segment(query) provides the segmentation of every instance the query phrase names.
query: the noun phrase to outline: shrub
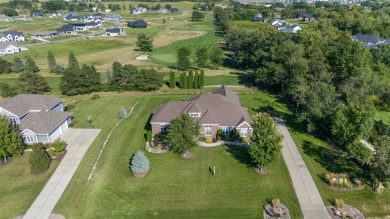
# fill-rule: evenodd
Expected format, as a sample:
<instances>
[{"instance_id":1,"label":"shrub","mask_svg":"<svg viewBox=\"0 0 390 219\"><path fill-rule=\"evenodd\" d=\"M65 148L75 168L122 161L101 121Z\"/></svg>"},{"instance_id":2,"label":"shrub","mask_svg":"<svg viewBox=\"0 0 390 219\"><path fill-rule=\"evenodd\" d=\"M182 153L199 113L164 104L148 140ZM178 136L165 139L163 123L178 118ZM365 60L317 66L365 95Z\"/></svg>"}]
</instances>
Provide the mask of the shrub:
<instances>
[{"instance_id":1,"label":"shrub","mask_svg":"<svg viewBox=\"0 0 390 219\"><path fill-rule=\"evenodd\" d=\"M75 109L76 106L73 104L69 104L65 106L65 111L71 111L69 110Z\"/></svg>"},{"instance_id":2,"label":"shrub","mask_svg":"<svg viewBox=\"0 0 390 219\"><path fill-rule=\"evenodd\" d=\"M120 109L119 116L120 118L124 118L127 117L127 113L125 109L122 107Z\"/></svg>"},{"instance_id":3,"label":"shrub","mask_svg":"<svg viewBox=\"0 0 390 219\"><path fill-rule=\"evenodd\" d=\"M204 142L205 142L206 138L204 136L200 136L198 139L199 141Z\"/></svg>"},{"instance_id":4,"label":"shrub","mask_svg":"<svg viewBox=\"0 0 390 219\"><path fill-rule=\"evenodd\" d=\"M133 173L144 173L148 171L150 167L150 163L147 158L144 154L143 152L139 151L131 158L130 168Z\"/></svg>"},{"instance_id":5,"label":"shrub","mask_svg":"<svg viewBox=\"0 0 390 219\"><path fill-rule=\"evenodd\" d=\"M210 137L205 137L205 142L208 143L212 143L212 138Z\"/></svg>"},{"instance_id":6,"label":"shrub","mask_svg":"<svg viewBox=\"0 0 390 219\"><path fill-rule=\"evenodd\" d=\"M77 122L73 121L67 125L70 127L71 127L71 128L76 126Z\"/></svg>"},{"instance_id":7,"label":"shrub","mask_svg":"<svg viewBox=\"0 0 390 219\"><path fill-rule=\"evenodd\" d=\"M217 134L217 140L219 140L219 141L223 139L224 135L223 134L223 130L222 129L218 129Z\"/></svg>"},{"instance_id":8,"label":"shrub","mask_svg":"<svg viewBox=\"0 0 390 219\"><path fill-rule=\"evenodd\" d=\"M98 94L93 94L91 98L91 100L93 100L100 99L100 95Z\"/></svg>"},{"instance_id":9,"label":"shrub","mask_svg":"<svg viewBox=\"0 0 390 219\"><path fill-rule=\"evenodd\" d=\"M152 130L151 132L150 130L146 132L146 141L149 142L152 140Z\"/></svg>"},{"instance_id":10,"label":"shrub","mask_svg":"<svg viewBox=\"0 0 390 219\"><path fill-rule=\"evenodd\" d=\"M53 147L54 148L56 152L63 152L65 150L66 142L64 141L62 141L59 139L57 140L52 143L51 142L51 147Z\"/></svg>"},{"instance_id":11,"label":"shrub","mask_svg":"<svg viewBox=\"0 0 390 219\"><path fill-rule=\"evenodd\" d=\"M230 136L230 141L234 141L237 140L237 134L236 129L232 129L229 138Z\"/></svg>"},{"instance_id":12,"label":"shrub","mask_svg":"<svg viewBox=\"0 0 390 219\"><path fill-rule=\"evenodd\" d=\"M33 151L29 160L29 161L31 165L31 173L35 174L42 173L48 170L50 166L51 160L48 154L45 149L39 146L40 145L36 145L33 147Z\"/></svg>"},{"instance_id":13,"label":"shrub","mask_svg":"<svg viewBox=\"0 0 390 219\"><path fill-rule=\"evenodd\" d=\"M217 142L217 140L214 136L214 138L212 138L212 142L215 143Z\"/></svg>"},{"instance_id":14,"label":"shrub","mask_svg":"<svg viewBox=\"0 0 390 219\"><path fill-rule=\"evenodd\" d=\"M339 209L343 208L345 203L343 199L335 199L335 204L337 209Z\"/></svg>"},{"instance_id":15,"label":"shrub","mask_svg":"<svg viewBox=\"0 0 390 219\"><path fill-rule=\"evenodd\" d=\"M248 143L248 138L246 137L241 137L240 140L242 143Z\"/></svg>"}]
</instances>

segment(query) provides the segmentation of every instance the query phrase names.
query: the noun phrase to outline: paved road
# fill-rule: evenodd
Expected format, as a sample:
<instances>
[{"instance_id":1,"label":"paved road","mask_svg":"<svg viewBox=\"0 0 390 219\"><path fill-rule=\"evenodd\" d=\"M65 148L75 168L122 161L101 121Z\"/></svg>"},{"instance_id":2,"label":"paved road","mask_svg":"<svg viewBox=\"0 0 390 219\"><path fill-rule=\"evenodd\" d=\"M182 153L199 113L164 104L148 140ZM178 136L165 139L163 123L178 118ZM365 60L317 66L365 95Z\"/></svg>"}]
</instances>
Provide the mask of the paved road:
<instances>
[{"instance_id":1,"label":"paved road","mask_svg":"<svg viewBox=\"0 0 390 219\"><path fill-rule=\"evenodd\" d=\"M279 120L277 128L279 132L284 136L283 143L282 141L283 147L282 154L288 168L299 203L305 219L331 219L327 212L319 192L310 173L297 148L290 134L283 121Z\"/></svg>"},{"instance_id":2,"label":"paved road","mask_svg":"<svg viewBox=\"0 0 390 219\"><path fill-rule=\"evenodd\" d=\"M77 169L82 159L89 147L100 132L100 129L68 129L62 137L60 138L68 143L67 149L67 153L47 183L25 215L22 219L47 219L57 203Z\"/></svg>"}]
</instances>

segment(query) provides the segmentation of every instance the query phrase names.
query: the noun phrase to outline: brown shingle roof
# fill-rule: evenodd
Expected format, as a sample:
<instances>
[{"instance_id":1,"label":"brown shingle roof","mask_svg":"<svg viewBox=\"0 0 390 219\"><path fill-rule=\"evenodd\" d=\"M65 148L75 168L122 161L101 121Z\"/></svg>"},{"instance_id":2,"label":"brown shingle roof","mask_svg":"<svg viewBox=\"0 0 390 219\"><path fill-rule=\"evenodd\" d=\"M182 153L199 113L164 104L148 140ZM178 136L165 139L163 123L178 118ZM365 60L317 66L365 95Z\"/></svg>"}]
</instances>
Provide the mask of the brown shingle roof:
<instances>
[{"instance_id":1,"label":"brown shingle roof","mask_svg":"<svg viewBox=\"0 0 390 219\"><path fill-rule=\"evenodd\" d=\"M218 124L221 126L236 126L245 121L249 124L251 123L250 117L246 109L240 105L238 96L225 86L222 86L213 93L211 94L202 94L184 101L171 101L157 108L151 120L152 123L169 123L181 113L197 112L201 112L201 117L198 118L201 124Z\"/></svg>"},{"instance_id":2,"label":"brown shingle roof","mask_svg":"<svg viewBox=\"0 0 390 219\"><path fill-rule=\"evenodd\" d=\"M59 126L67 119L70 117L71 113L67 112L54 110L53 110L48 111L34 112L29 112L28 115L23 118L22 122L19 127L21 131L23 131L27 129L32 131L37 134L49 134L52 132Z\"/></svg>"},{"instance_id":3,"label":"brown shingle roof","mask_svg":"<svg viewBox=\"0 0 390 219\"><path fill-rule=\"evenodd\" d=\"M0 104L0 108L1 107L14 114L20 117L26 114L27 113L31 110L49 110L53 108L55 106L62 101L61 99L53 97L41 95L33 94L19 94L14 97Z\"/></svg>"}]
</instances>

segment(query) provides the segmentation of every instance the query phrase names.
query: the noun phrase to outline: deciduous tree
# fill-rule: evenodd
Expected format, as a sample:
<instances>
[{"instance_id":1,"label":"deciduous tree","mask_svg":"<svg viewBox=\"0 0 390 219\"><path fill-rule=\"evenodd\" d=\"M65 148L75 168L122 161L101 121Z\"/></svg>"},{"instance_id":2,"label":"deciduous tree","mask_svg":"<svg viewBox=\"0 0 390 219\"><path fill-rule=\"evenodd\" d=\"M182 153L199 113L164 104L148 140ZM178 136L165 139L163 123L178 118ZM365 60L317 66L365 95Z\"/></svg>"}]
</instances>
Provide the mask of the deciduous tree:
<instances>
[{"instance_id":1,"label":"deciduous tree","mask_svg":"<svg viewBox=\"0 0 390 219\"><path fill-rule=\"evenodd\" d=\"M388 136L383 136L383 137L379 142L376 147L376 152L374 160L371 166L371 172L373 177L376 181L376 191L378 192L382 192L383 190L383 183L388 182L390 181L390 137Z\"/></svg>"},{"instance_id":2,"label":"deciduous tree","mask_svg":"<svg viewBox=\"0 0 390 219\"><path fill-rule=\"evenodd\" d=\"M198 67L202 68L207 66L208 59L209 59L208 51L205 47L201 47L197 49L196 54L196 62Z\"/></svg>"},{"instance_id":3,"label":"deciduous tree","mask_svg":"<svg viewBox=\"0 0 390 219\"><path fill-rule=\"evenodd\" d=\"M198 21L204 19L205 15L204 17L204 14L198 11L193 11L192 14L191 19L195 21Z\"/></svg>"},{"instance_id":4,"label":"deciduous tree","mask_svg":"<svg viewBox=\"0 0 390 219\"><path fill-rule=\"evenodd\" d=\"M180 69L185 70L189 69L190 65L190 63L191 49L188 47L180 47L177 52L177 64Z\"/></svg>"},{"instance_id":5,"label":"deciduous tree","mask_svg":"<svg viewBox=\"0 0 390 219\"><path fill-rule=\"evenodd\" d=\"M0 115L0 160L6 162L8 158L13 156L16 155L20 155L23 144L21 136L19 131L17 127L13 124L4 116Z\"/></svg>"}]
</instances>

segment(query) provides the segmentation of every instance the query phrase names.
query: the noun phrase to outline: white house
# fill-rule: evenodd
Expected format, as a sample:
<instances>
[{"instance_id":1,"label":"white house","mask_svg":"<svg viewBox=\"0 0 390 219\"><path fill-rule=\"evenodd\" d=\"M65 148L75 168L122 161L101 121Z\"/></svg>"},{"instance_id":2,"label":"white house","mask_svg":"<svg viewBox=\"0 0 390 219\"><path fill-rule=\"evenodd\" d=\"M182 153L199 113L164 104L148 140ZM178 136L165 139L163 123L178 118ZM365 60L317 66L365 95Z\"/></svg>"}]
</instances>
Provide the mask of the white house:
<instances>
[{"instance_id":1,"label":"white house","mask_svg":"<svg viewBox=\"0 0 390 219\"><path fill-rule=\"evenodd\" d=\"M147 11L147 9L142 7L139 7L132 9L130 13L131 14L141 14Z\"/></svg>"},{"instance_id":2,"label":"white house","mask_svg":"<svg viewBox=\"0 0 390 219\"><path fill-rule=\"evenodd\" d=\"M114 27L116 28L106 29L106 36L123 36L125 35L125 31L124 28Z\"/></svg>"},{"instance_id":3,"label":"white house","mask_svg":"<svg viewBox=\"0 0 390 219\"><path fill-rule=\"evenodd\" d=\"M15 42L25 41L25 38L23 32L13 31L5 31L4 33L4 37L8 39L8 41L17 41Z\"/></svg>"},{"instance_id":4,"label":"white house","mask_svg":"<svg viewBox=\"0 0 390 219\"><path fill-rule=\"evenodd\" d=\"M279 31L290 33L297 33L303 30L302 29L300 26L296 25L292 25L292 26L286 28Z\"/></svg>"},{"instance_id":5,"label":"white house","mask_svg":"<svg viewBox=\"0 0 390 219\"><path fill-rule=\"evenodd\" d=\"M18 126L25 143L47 143L55 141L56 139L68 129L68 125L71 121L71 113L63 111L62 99L42 95L32 94L20 94L0 104L0 115L6 116L10 122Z\"/></svg>"},{"instance_id":6,"label":"white house","mask_svg":"<svg viewBox=\"0 0 390 219\"><path fill-rule=\"evenodd\" d=\"M3 21L8 22L12 21L12 18L9 17L5 15L1 14L0 15L0 21Z\"/></svg>"},{"instance_id":7,"label":"white house","mask_svg":"<svg viewBox=\"0 0 390 219\"><path fill-rule=\"evenodd\" d=\"M17 42L11 41L7 42L0 42L0 56L3 56L9 54L13 54L21 51L21 49L18 45Z\"/></svg>"}]
</instances>

